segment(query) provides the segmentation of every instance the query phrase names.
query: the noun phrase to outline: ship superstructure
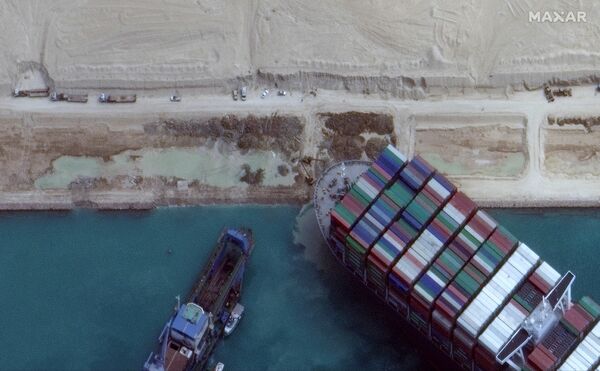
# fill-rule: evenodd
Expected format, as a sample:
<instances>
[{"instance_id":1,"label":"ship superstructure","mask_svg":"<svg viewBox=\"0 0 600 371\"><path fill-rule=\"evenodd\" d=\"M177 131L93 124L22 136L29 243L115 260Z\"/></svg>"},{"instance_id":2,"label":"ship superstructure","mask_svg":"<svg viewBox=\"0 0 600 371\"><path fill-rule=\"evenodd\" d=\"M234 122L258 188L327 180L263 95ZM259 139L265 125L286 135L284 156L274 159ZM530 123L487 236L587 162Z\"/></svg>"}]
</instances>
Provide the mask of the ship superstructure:
<instances>
[{"instance_id":1,"label":"ship superstructure","mask_svg":"<svg viewBox=\"0 0 600 371\"><path fill-rule=\"evenodd\" d=\"M416 156L410 161L393 146L388 146L373 163L362 161L348 161L329 167L315 185L314 202L319 226L334 256L359 280L427 338L437 348L466 370L522 369L545 370L549 369L584 370L597 368L600 361L600 307L588 296L573 304L571 297L571 288L576 276L571 272L560 274L524 243L520 241L421 157Z\"/></svg>"}]
</instances>

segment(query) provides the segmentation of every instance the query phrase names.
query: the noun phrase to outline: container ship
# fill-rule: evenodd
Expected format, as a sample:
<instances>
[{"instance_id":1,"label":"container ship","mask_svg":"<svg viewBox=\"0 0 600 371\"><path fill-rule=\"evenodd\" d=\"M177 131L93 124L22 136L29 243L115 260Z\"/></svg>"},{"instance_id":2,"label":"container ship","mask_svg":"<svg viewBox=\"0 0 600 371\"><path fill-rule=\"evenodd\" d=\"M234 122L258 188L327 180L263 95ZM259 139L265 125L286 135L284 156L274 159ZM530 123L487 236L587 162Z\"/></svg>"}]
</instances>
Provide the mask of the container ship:
<instances>
[{"instance_id":1,"label":"container ship","mask_svg":"<svg viewBox=\"0 0 600 371\"><path fill-rule=\"evenodd\" d=\"M156 351L150 354L143 367L146 371L162 371L205 370L210 357L218 341L223 337L226 330L231 331L239 319L240 298L246 263L253 249L254 243L251 230L243 228L237 229L230 228L222 231L215 249L184 304L178 304L173 315L168 320L159 337Z\"/></svg>"},{"instance_id":2,"label":"container ship","mask_svg":"<svg viewBox=\"0 0 600 371\"><path fill-rule=\"evenodd\" d=\"M436 348L455 362L457 368L468 370L587 370L598 369L600 356L600 306L587 296L573 303L570 289L576 277L571 271L561 274L503 227L422 158L417 156L409 160L393 146L387 146L374 162L346 161L327 168L315 184L314 205L320 229L331 251L338 261L379 298L419 332Z\"/></svg>"}]
</instances>

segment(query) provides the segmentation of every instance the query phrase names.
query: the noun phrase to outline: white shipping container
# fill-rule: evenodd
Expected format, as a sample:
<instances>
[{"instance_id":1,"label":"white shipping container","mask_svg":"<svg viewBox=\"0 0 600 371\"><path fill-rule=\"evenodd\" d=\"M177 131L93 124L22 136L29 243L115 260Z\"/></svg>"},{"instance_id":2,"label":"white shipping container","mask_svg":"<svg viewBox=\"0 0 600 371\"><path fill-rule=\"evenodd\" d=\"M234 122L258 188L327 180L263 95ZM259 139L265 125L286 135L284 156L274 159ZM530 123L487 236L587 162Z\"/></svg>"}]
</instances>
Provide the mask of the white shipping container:
<instances>
[{"instance_id":1,"label":"white shipping container","mask_svg":"<svg viewBox=\"0 0 600 371\"><path fill-rule=\"evenodd\" d=\"M479 243L483 243L484 239L483 236L482 236L475 231L468 223L467 225L465 225L464 229L468 232L474 237L476 238ZM476 248L478 247L473 247Z\"/></svg>"},{"instance_id":2,"label":"white shipping container","mask_svg":"<svg viewBox=\"0 0 600 371\"><path fill-rule=\"evenodd\" d=\"M396 248L399 252L403 251L404 247L400 242L390 236L391 233L394 233L392 232L386 232L383 236L383 238Z\"/></svg>"},{"instance_id":3,"label":"white shipping container","mask_svg":"<svg viewBox=\"0 0 600 371\"><path fill-rule=\"evenodd\" d=\"M600 339L595 338L593 335L591 336L586 336L586 338L584 339L587 345L588 346L600 354Z\"/></svg>"},{"instance_id":4,"label":"white shipping container","mask_svg":"<svg viewBox=\"0 0 600 371\"><path fill-rule=\"evenodd\" d=\"M507 342L517 328L513 329L504 322L496 318L488 327L482 334L479 338L483 340L493 335L498 339L496 346L492 346L487 342L482 342L486 348L492 352L493 354L497 354L501 347Z\"/></svg>"},{"instance_id":5,"label":"white shipping container","mask_svg":"<svg viewBox=\"0 0 600 371\"><path fill-rule=\"evenodd\" d=\"M433 253L437 253L439 250L443 245L443 243L434 236L429 230L425 229L419 238L422 242L423 246Z\"/></svg>"},{"instance_id":6,"label":"white shipping container","mask_svg":"<svg viewBox=\"0 0 600 371\"><path fill-rule=\"evenodd\" d=\"M417 263L420 267L421 268L427 264L427 262L423 257L416 253L414 253L416 252L412 249L408 251L408 255L409 253L411 257L412 256L416 259Z\"/></svg>"},{"instance_id":7,"label":"white shipping container","mask_svg":"<svg viewBox=\"0 0 600 371\"><path fill-rule=\"evenodd\" d=\"M378 191L370 184L363 178L362 177L357 181L356 185L372 199L368 201L371 201L377 197L378 193Z\"/></svg>"},{"instance_id":8,"label":"white shipping container","mask_svg":"<svg viewBox=\"0 0 600 371\"><path fill-rule=\"evenodd\" d=\"M505 341L506 337L510 336L516 328L512 327L508 325L503 321L502 320L494 319L493 323L492 321L493 326L491 326L498 334L502 336L501 339Z\"/></svg>"},{"instance_id":9,"label":"white shipping container","mask_svg":"<svg viewBox=\"0 0 600 371\"><path fill-rule=\"evenodd\" d=\"M515 330L523 321L527 316L524 314L514 306L512 302L509 302L501 313L500 319L510 327Z\"/></svg>"},{"instance_id":10,"label":"white shipping container","mask_svg":"<svg viewBox=\"0 0 600 371\"><path fill-rule=\"evenodd\" d=\"M411 249L412 252L416 254L426 262L430 260L430 259L433 255L429 250L422 242L418 241L416 241L413 245Z\"/></svg>"},{"instance_id":11,"label":"white shipping container","mask_svg":"<svg viewBox=\"0 0 600 371\"><path fill-rule=\"evenodd\" d=\"M591 332L596 339L600 339L600 323L596 324Z\"/></svg>"},{"instance_id":12,"label":"white shipping container","mask_svg":"<svg viewBox=\"0 0 600 371\"><path fill-rule=\"evenodd\" d=\"M592 330L569 356L559 369L560 370L583 370L589 368L600 359L600 338L597 336L600 335L600 323L597 323Z\"/></svg>"},{"instance_id":13,"label":"white shipping container","mask_svg":"<svg viewBox=\"0 0 600 371\"><path fill-rule=\"evenodd\" d=\"M404 258L403 258L398 262L397 266L399 271L404 275L408 277L410 277L418 273L415 265Z\"/></svg>"},{"instance_id":14,"label":"white shipping container","mask_svg":"<svg viewBox=\"0 0 600 371\"><path fill-rule=\"evenodd\" d=\"M536 275L537 274L547 283L551 286L554 286L561 276L556 270L547 263L545 262L544 261L536 271Z\"/></svg>"},{"instance_id":15,"label":"white shipping container","mask_svg":"<svg viewBox=\"0 0 600 371\"><path fill-rule=\"evenodd\" d=\"M486 289L485 293L491 298L492 298L497 305L500 306L506 297L510 293L505 290L505 289L502 284L498 284L495 282L491 282L486 285Z\"/></svg>"},{"instance_id":16,"label":"white shipping container","mask_svg":"<svg viewBox=\"0 0 600 371\"><path fill-rule=\"evenodd\" d=\"M443 199L445 200L446 199L450 196L450 192L439 183L435 178L431 178L431 179L427 184L435 193Z\"/></svg>"},{"instance_id":17,"label":"white shipping container","mask_svg":"<svg viewBox=\"0 0 600 371\"><path fill-rule=\"evenodd\" d=\"M471 334L475 337L481 328L511 294L524 279L533 267L533 263L523 258L519 253L515 253L507 261L484 287L463 313L461 317L468 315L474 315L477 319L472 322L476 325L471 327L475 332ZM512 263L521 266L518 270Z\"/></svg>"},{"instance_id":18,"label":"white shipping container","mask_svg":"<svg viewBox=\"0 0 600 371\"><path fill-rule=\"evenodd\" d=\"M576 354L572 354L569 358L572 358L575 362L577 364L583 367L579 368L577 369L579 370L586 370L590 368L593 364L593 362L589 360L584 357L579 353L574 353Z\"/></svg>"},{"instance_id":19,"label":"white shipping container","mask_svg":"<svg viewBox=\"0 0 600 371\"><path fill-rule=\"evenodd\" d=\"M490 301L494 304L495 308L490 308L490 310L492 310L496 308L501 304L504 297L490 284L492 283L488 283L482 290L478 296L482 298L479 300L484 300L484 296L486 300L487 301L485 302Z\"/></svg>"},{"instance_id":20,"label":"white shipping container","mask_svg":"<svg viewBox=\"0 0 600 371\"><path fill-rule=\"evenodd\" d=\"M538 255L533 251L525 244L521 242L520 242L518 247L517 250L522 256L528 260L533 264L537 263L539 259L539 255Z\"/></svg>"},{"instance_id":21,"label":"white shipping container","mask_svg":"<svg viewBox=\"0 0 600 371\"><path fill-rule=\"evenodd\" d=\"M594 359L592 355L595 353L587 346L583 342L577 347L576 352L577 350L576 354L587 361L590 365L594 363Z\"/></svg>"},{"instance_id":22,"label":"white shipping container","mask_svg":"<svg viewBox=\"0 0 600 371\"><path fill-rule=\"evenodd\" d=\"M407 262L410 268L407 272L407 277L409 280L411 283L422 270L423 269L421 266L417 265L412 262L409 261Z\"/></svg>"},{"instance_id":23,"label":"white shipping container","mask_svg":"<svg viewBox=\"0 0 600 371\"><path fill-rule=\"evenodd\" d=\"M501 285L501 287L507 294L514 289L515 289L518 284L523 281L526 276L527 271L523 272L518 271L511 263L505 265L505 269L502 271L505 275L497 280L492 281Z\"/></svg>"},{"instance_id":24,"label":"white shipping container","mask_svg":"<svg viewBox=\"0 0 600 371\"><path fill-rule=\"evenodd\" d=\"M577 357L573 355L572 354L569 358L571 366L572 367L567 368L567 370L572 371L583 371L588 370L591 366L592 365L588 365L583 362Z\"/></svg>"},{"instance_id":25,"label":"white shipping container","mask_svg":"<svg viewBox=\"0 0 600 371\"><path fill-rule=\"evenodd\" d=\"M495 347L488 347L488 350L492 351L495 354L502 346L506 341L507 338L511 335L511 331L506 327L499 327L495 325L490 325L482 334L479 339L484 339L488 337L492 337L495 339L494 343Z\"/></svg>"},{"instance_id":26,"label":"white shipping container","mask_svg":"<svg viewBox=\"0 0 600 371\"><path fill-rule=\"evenodd\" d=\"M592 336L587 336L586 338L587 340L586 341L589 346L590 347L594 349L594 351L600 354L600 340L595 338Z\"/></svg>"},{"instance_id":27,"label":"white shipping container","mask_svg":"<svg viewBox=\"0 0 600 371\"><path fill-rule=\"evenodd\" d=\"M482 266L484 271L483 273L490 272L494 271L493 270L493 267L489 264L484 261L480 256L475 255L472 259L472 260L476 262Z\"/></svg>"},{"instance_id":28,"label":"white shipping container","mask_svg":"<svg viewBox=\"0 0 600 371\"><path fill-rule=\"evenodd\" d=\"M496 350L494 349L499 349L501 346L501 339L497 337L494 333L486 331L480 336L479 337L478 341L483 347L487 349L491 352L495 354Z\"/></svg>"},{"instance_id":29,"label":"white shipping container","mask_svg":"<svg viewBox=\"0 0 600 371\"><path fill-rule=\"evenodd\" d=\"M373 226L378 229L374 232L380 232L384 230L385 226L384 226L376 219L371 215L368 212L366 215L365 213L364 219L365 219L372 223Z\"/></svg>"},{"instance_id":30,"label":"white shipping container","mask_svg":"<svg viewBox=\"0 0 600 371\"><path fill-rule=\"evenodd\" d=\"M491 229L493 229L497 227L497 223L484 211L482 210L480 210L475 214L480 217L484 223L488 225Z\"/></svg>"},{"instance_id":31,"label":"white shipping container","mask_svg":"<svg viewBox=\"0 0 600 371\"><path fill-rule=\"evenodd\" d=\"M389 145L385 148L388 150L399 159L402 163L406 162L407 159L404 154L403 154L397 149L392 145Z\"/></svg>"},{"instance_id":32,"label":"white shipping container","mask_svg":"<svg viewBox=\"0 0 600 371\"><path fill-rule=\"evenodd\" d=\"M473 317L470 316L468 317L462 315L459 318L458 322L461 327L462 328L469 334L473 337L476 332L476 325L473 321Z\"/></svg>"},{"instance_id":33,"label":"white shipping container","mask_svg":"<svg viewBox=\"0 0 600 371\"><path fill-rule=\"evenodd\" d=\"M519 252L515 252L508 261L513 268L519 272L520 272L520 276L522 276L527 273L530 269L536 262L532 262L527 259L521 254Z\"/></svg>"},{"instance_id":34,"label":"white shipping container","mask_svg":"<svg viewBox=\"0 0 600 371\"><path fill-rule=\"evenodd\" d=\"M466 216L461 213L453 204L453 200L450 200L450 201L443 209L451 218L459 224L462 224L463 222L466 218Z\"/></svg>"}]
</instances>

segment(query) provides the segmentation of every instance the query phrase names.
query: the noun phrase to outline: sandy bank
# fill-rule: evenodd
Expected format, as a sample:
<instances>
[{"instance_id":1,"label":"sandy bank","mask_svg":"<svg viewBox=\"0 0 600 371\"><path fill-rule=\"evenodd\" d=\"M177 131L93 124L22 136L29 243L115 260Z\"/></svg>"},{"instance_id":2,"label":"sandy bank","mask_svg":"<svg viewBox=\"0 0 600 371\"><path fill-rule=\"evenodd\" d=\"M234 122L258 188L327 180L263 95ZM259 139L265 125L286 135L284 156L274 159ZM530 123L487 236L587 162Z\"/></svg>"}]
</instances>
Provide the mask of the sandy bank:
<instances>
[{"instance_id":1,"label":"sandy bank","mask_svg":"<svg viewBox=\"0 0 600 371\"><path fill-rule=\"evenodd\" d=\"M7 0L0 4L0 86L8 94L10 88L28 83L26 77L30 68L40 69L51 87L62 89L197 89L207 93L223 92L242 83L255 87L275 83L291 89L307 90L313 87L359 93L366 91L411 98L460 93L474 89L501 91L539 86L546 81L581 83L596 81L598 76L600 40L597 27L600 10L592 1L572 3L561 1L447 1L437 0L426 2L383 0L371 2L350 2L343 0L327 0L315 2L299 2L292 0L142 0L89 2L84 0L67 1ZM585 12L587 22L572 23L531 22L529 12L548 11Z\"/></svg>"},{"instance_id":2,"label":"sandy bank","mask_svg":"<svg viewBox=\"0 0 600 371\"><path fill-rule=\"evenodd\" d=\"M291 96L259 99L256 91L251 91L248 102L233 102L229 96L186 95L180 104L169 103L165 97L140 95L137 104L126 106L109 106L91 102L85 105L54 103L45 100L0 98L0 166L0 209L66 209L77 207L113 209L218 203L304 203L310 200L311 188L306 181L306 176L315 178L328 165L340 159L369 159L390 142L412 157L415 152L426 157L480 204L491 206L600 206L600 170L596 141L598 126L593 124L600 115L593 86L574 88L572 98L562 98L547 104L540 91L519 93L508 99L481 99L478 95L440 101L405 101L371 96L344 94L334 91L320 91L316 97L293 91ZM558 126L555 122L576 123ZM302 158L314 159L305 164Z\"/></svg>"}]
</instances>

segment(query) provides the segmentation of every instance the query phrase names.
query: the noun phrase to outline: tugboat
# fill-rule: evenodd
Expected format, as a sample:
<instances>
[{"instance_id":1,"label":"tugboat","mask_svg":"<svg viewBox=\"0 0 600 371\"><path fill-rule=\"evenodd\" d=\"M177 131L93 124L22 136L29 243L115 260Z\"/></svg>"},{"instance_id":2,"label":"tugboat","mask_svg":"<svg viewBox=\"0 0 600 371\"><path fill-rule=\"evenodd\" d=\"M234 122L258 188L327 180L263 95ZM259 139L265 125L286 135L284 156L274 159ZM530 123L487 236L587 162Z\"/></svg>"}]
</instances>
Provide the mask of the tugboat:
<instances>
[{"instance_id":1,"label":"tugboat","mask_svg":"<svg viewBox=\"0 0 600 371\"><path fill-rule=\"evenodd\" d=\"M143 367L144 371L174 371L203 370L207 368L207 363L219 340L224 336L226 326L233 314L240 298L246 262L255 246L251 229L241 228L237 229L227 228L221 233L214 251L184 304L178 304L174 313L166 323L158 339L157 349L149 355Z\"/></svg>"},{"instance_id":2,"label":"tugboat","mask_svg":"<svg viewBox=\"0 0 600 371\"><path fill-rule=\"evenodd\" d=\"M242 317L244 310L244 306L238 303L234 308L226 324L224 332L225 336L229 336L234 331Z\"/></svg>"}]
</instances>

